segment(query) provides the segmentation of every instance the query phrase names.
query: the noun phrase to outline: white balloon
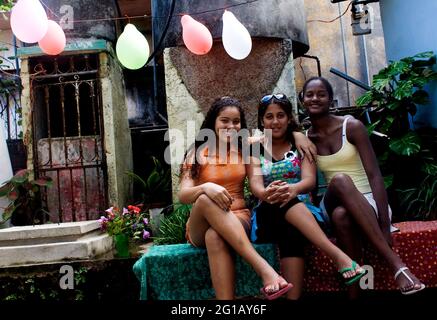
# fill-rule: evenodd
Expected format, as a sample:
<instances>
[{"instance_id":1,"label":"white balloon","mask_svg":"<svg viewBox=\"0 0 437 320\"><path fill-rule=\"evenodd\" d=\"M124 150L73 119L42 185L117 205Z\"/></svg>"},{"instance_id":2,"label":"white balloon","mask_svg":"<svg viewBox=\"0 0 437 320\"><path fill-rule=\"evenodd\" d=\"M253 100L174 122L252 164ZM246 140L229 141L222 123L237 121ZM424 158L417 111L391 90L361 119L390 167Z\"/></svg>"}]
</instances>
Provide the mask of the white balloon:
<instances>
[{"instance_id":1,"label":"white balloon","mask_svg":"<svg viewBox=\"0 0 437 320\"><path fill-rule=\"evenodd\" d=\"M16 37L23 42L30 43L36 43L42 39L48 30L48 19L44 8L38 0L19 0L12 9L11 16L11 29Z\"/></svg>"},{"instance_id":2,"label":"white balloon","mask_svg":"<svg viewBox=\"0 0 437 320\"><path fill-rule=\"evenodd\" d=\"M138 69L144 66L149 56L149 46L147 40L141 32L132 24L127 24L123 32L118 39L116 45L116 51L117 57L122 65L127 68L134 70Z\"/></svg>"},{"instance_id":3,"label":"white balloon","mask_svg":"<svg viewBox=\"0 0 437 320\"><path fill-rule=\"evenodd\" d=\"M222 39L223 45L227 53L233 58L237 60L241 60L246 58L250 54L252 47L252 40L250 35L248 31L245 27L235 16L232 12L225 10L223 17L223 26Z\"/></svg>"}]
</instances>

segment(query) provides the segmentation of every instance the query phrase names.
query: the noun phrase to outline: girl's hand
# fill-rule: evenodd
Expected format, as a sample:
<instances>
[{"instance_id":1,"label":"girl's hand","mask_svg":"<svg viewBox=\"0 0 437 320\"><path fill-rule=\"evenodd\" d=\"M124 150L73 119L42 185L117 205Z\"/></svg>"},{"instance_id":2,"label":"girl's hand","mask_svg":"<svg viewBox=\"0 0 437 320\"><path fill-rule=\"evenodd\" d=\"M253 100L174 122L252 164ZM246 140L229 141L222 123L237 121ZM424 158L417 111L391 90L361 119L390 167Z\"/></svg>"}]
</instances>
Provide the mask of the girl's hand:
<instances>
[{"instance_id":1,"label":"girl's hand","mask_svg":"<svg viewBox=\"0 0 437 320\"><path fill-rule=\"evenodd\" d=\"M264 191L263 200L268 203L271 203L276 199L277 195L275 195L277 190L284 182L279 180L271 183L266 187Z\"/></svg>"},{"instance_id":2,"label":"girl's hand","mask_svg":"<svg viewBox=\"0 0 437 320\"><path fill-rule=\"evenodd\" d=\"M223 210L228 212L230 208L233 201L233 198L225 188L217 184L209 182L210 183L205 183L203 187L204 193L213 201Z\"/></svg>"},{"instance_id":3,"label":"girl's hand","mask_svg":"<svg viewBox=\"0 0 437 320\"><path fill-rule=\"evenodd\" d=\"M280 208L284 207L288 202L297 197L298 193L297 188L292 184L288 184L287 186L287 190L280 199Z\"/></svg>"},{"instance_id":4,"label":"girl's hand","mask_svg":"<svg viewBox=\"0 0 437 320\"><path fill-rule=\"evenodd\" d=\"M288 202L298 196L298 192L294 184L289 184L285 182L282 182L276 189L274 194L269 199L271 204L275 204L276 203L280 204L280 208L281 207L285 206Z\"/></svg>"}]
</instances>

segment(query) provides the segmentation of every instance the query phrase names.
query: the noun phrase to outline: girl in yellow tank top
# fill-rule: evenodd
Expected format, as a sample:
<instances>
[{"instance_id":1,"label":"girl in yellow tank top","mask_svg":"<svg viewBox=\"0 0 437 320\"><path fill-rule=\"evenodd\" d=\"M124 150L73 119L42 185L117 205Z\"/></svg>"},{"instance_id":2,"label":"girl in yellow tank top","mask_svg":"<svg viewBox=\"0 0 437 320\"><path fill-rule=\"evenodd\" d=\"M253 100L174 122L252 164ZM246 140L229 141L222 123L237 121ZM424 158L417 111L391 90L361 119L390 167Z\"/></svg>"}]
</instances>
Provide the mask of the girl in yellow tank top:
<instances>
[{"instance_id":1,"label":"girl in yellow tank top","mask_svg":"<svg viewBox=\"0 0 437 320\"><path fill-rule=\"evenodd\" d=\"M361 259L360 235L362 234L386 261L393 271L394 278L402 294L412 294L424 289L425 285L412 274L399 257L391 248L391 227L388 202L381 173L365 127L359 120L332 115L329 111L333 101L334 93L331 85L325 78L315 77L305 81L301 98L304 105L309 114L312 126L308 131L308 136L317 147L317 159L319 168L324 174L328 182L327 190L320 205L321 209L329 214L335 232L341 246L354 259ZM350 290L350 296L357 296L359 288L355 287Z\"/></svg>"}]
</instances>

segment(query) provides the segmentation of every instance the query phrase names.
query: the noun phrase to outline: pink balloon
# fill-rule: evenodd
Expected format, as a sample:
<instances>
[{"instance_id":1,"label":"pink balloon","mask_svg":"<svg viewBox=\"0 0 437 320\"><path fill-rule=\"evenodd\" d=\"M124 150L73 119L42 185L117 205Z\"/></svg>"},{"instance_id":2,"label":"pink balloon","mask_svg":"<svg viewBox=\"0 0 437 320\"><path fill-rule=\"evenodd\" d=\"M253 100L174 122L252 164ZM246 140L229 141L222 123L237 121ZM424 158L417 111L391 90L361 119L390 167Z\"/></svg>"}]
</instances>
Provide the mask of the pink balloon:
<instances>
[{"instance_id":1,"label":"pink balloon","mask_svg":"<svg viewBox=\"0 0 437 320\"><path fill-rule=\"evenodd\" d=\"M11 28L15 36L20 40L27 43L36 43L45 36L48 26L48 21L46 13L40 2L37 0L19 0L12 9L11 18Z\"/></svg>"},{"instance_id":2,"label":"pink balloon","mask_svg":"<svg viewBox=\"0 0 437 320\"><path fill-rule=\"evenodd\" d=\"M61 27L54 21L48 19L48 29L46 34L38 43L43 52L50 55L56 55L60 53L64 50L66 43L66 39L65 34Z\"/></svg>"},{"instance_id":3,"label":"pink balloon","mask_svg":"<svg viewBox=\"0 0 437 320\"><path fill-rule=\"evenodd\" d=\"M183 39L184 43L189 50L193 53L199 55L203 55L207 53L211 50L213 42L212 36L210 32L206 27L206 26L192 18L191 16L187 15L183 15L181 19L181 23L183 28Z\"/></svg>"}]
</instances>

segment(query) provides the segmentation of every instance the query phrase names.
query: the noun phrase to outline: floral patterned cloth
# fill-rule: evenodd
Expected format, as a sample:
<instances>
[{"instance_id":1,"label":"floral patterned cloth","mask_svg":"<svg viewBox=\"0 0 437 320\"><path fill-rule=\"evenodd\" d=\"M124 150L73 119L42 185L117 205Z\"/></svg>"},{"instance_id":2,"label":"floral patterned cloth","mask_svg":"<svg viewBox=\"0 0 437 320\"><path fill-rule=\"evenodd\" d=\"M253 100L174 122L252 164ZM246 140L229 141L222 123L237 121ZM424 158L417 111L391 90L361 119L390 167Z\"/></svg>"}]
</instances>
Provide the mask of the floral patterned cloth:
<instances>
[{"instance_id":1,"label":"floral patterned cloth","mask_svg":"<svg viewBox=\"0 0 437 320\"><path fill-rule=\"evenodd\" d=\"M297 183L301 181L301 160L296 150L291 150L284 155L284 159L279 161L273 162L268 159L262 154L260 155L261 166L264 182L264 186L266 187L274 181L281 180L291 184ZM298 194L298 199L305 204L312 213L320 225L327 231L329 218L324 216L321 209L313 205L310 194ZM256 206L252 213L252 227L251 236L252 242L256 240L257 223L256 214Z\"/></svg>"},{"instance_id":2,"label":"floral patterned cloth","mask_svg":"<svg viewBox=\"0 0 437 320\"><path fill-rule=\"evenodd\" d=\"M393 249L416 276L428 287L437 287L437 221L419 222L421 221L409 221L393 224L400 229L400 232L393 233ZM337 291L345 290L340 277L329 257L313 246L309 246L306 252L305 290L314 292ZM364 260L361 262L363 266L371 266L373 270L375 290L397 290L393 272L389 268L386 262L368 245L364 249Z\"/></svg>"}]
</instances>

